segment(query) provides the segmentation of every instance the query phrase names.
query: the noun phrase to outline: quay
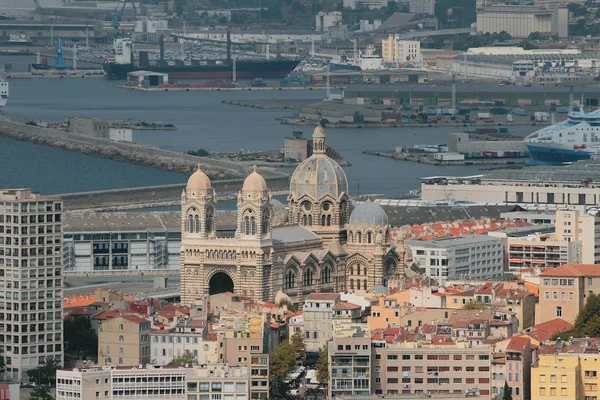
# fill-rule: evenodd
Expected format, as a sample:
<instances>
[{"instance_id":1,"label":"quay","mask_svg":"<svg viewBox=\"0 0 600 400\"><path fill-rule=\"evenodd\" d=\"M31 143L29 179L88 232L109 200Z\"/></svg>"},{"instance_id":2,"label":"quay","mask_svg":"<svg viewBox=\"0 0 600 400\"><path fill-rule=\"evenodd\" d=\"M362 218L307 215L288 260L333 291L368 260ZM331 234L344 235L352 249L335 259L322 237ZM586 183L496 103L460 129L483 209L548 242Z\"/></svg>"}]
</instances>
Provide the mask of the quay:
<instances>
[{"instance_id":1,"label":"quay","mask_svg":"<svg viewBox=\"0 0 600 400\"><path fill-rule=\"evenodd\" d=\"M66 73L30 73L32 72L16 73L12 72L6 76L11 79L68 79L79 78L77 79L86 78L104 78L105 76L104 72L100 70L99 71L93 70L83 70L79 71L70 71Z\"/></svg>"},{"instance_id":2,"label":"quay","mask_svg":"<svg viewBox=\"0 0 600 400\"><path fill-rule=\"evenodd\" d=\"M288 90L286 91L297 90L322 90L326 88L323 86L297 86L283 87L277 86L255 87L246 86L228 87L151 87L147 88L123 84L118 84L117 87L126 89L149 92L187 91L281 91Z\"/></svg>"},{"instance_id":3,"label":"quay","mask_svg":"<svg viewBox=\"0 0 600 400\"><path fill-rule=\"evenodd\" d=\"M518 165L524 163L525 158L499 158L481 159L449 160L448 161L436 160L432 157L434 153L399 153L386 151L364 150L363 154L389 158L399 160L441 166L472 165Z\"/></svg>"},{"instance_id":4,"label":"quay","mask_svg":"<svg viewBox=\"0 0 600 400\"><path fill-rule=\"evenodd\" d=\"M177 184L132 188L106 190L85 192L60 194L65 210L74 211L116 211L155 207L180 205L182 190L186 187L185 183ZM212 186L220 193L219 200L226 200L235 199L245 179L232 179L230 180L212 180ZM289 187L288 175L276 177L264 177L273 195L282 195L287 194Z\"/></svg>"},{"instance_id":5,"label":"quay","mask_svg":"<svg viewBox=\"0 0 600 400\"><path fill-rule=\"evenodd\" d=\"M251 170L250 166L240 162L225 160L219 160L170 151L142 144L112 141L108 139L88 136L36 126L27 125L27 120L19 119L6 116L0 116L0 136L49 146L62 148L98 157L112 159L125 162L152 167L169 171L190 174L199 165L211 179L217 180L238 179L244 179ZM270 168L262 168L260 172L265 178L280 177L287 179L287 174Z\"/></svg>"}]
</instances>

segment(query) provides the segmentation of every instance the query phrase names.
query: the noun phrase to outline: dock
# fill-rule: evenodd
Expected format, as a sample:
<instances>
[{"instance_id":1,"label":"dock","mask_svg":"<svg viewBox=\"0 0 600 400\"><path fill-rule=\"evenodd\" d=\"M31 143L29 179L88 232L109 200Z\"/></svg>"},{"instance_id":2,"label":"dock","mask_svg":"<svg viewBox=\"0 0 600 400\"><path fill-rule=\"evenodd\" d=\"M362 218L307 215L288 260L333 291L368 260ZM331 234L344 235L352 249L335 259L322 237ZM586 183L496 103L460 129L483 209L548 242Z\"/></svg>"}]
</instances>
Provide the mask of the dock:
<instances>
[{"instance_id":1,"label":"dock","mask_svg":"<svg viewBox=\"0 0 600 400\"><path fill-rule=\"evenodd\" d=\"M244 86L228 87L171 87L167 88L159 87L151 87L147 88L122 84L118 84L117 87L132 90L148 92L164 92L173 91L177 92L186 91L230 91L234 92L245 91L283 91L306 90L324 90L324 86L299 86L281 87L277 86L255 87Z\"/></svg>"},{"instance_id":2,"label":"dock","mask_svg":"<svg viewBox=\"0 0 600 400\"><path fill-rule=\"evenodd\" d=\"M473 165L519 165L524 163L527 158L507 158L473 159L469 159L453 161L443 161L433 159L433 153L399 153L387 151L365 150L363 154L394 159L395 160L408 161L418 163L442 166Z\"/></svg>"}]
</instances>

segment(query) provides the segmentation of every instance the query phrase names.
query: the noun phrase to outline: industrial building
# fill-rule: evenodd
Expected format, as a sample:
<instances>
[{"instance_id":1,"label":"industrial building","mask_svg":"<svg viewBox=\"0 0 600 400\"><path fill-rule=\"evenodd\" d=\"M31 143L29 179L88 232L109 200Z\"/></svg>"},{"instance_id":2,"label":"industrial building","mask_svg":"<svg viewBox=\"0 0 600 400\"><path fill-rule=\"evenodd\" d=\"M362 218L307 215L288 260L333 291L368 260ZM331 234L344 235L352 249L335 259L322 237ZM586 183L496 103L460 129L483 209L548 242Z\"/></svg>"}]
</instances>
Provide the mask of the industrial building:
<instances>
[{"instance_id":1,"label":"industrial building","mask_svg":"<svg viewBox=\"0 0 600 400\"><path fill-rule=\"evenodd\" d=\"M502 6L493 6L484 8L477 11L477 34L508 32L514 38L526 38L532 33L537 32L541 34L558 35L560 39L568 37L568 8L549 9L533 6Z\"/></svg>"},{"instance_id":2,"label":"industrial building","mask_svg":"<svg viewBox=\"0 0 600 400\"><path fill-rule=\"evenodd\" d=\"M600 206L600 165L597 161L585 160L562 166L534 166L516 170L508 169L494 170L485 175L481 175L465 177L422 177L421 192L422 200L440 201L451 198L457 201L462 201L486 203L507 203L553 205L579 205L596 207Z\"/></svg>"},{"instance_id":3,"label":"industrial building","mask_svg":"<svg viewBox=\"0 0 600 400\"><path fill-rule=\"evenodd\" d=\"M88 117L70 117L68 119L70 132L79 135L98 138L108 138L108 122L100 119Z\"/></svg>"},{"instance_id":4,"label":"industrial building","mask_svg":"<svg viewBox=\"0 0 600 400\"><path fill-rule=\"evenodd\" d=\"M596 87L589 86L561 87L527 87L522 90L514 87L501 87L493 85L457 85L456 98L458 105L465 104L487 102L500 102L506 106L515 106L548 108L552 106L568 106L570 102L570 94L573 93L576 105L582 97L587 107L597 107L600 103L600 93ZM344 90L344 104L370 104L424 106L438 106L451 108L452 98L452 86L406 85L353 85Z\"/></svg>"},{"instance_id":5,"label":"industrial building","mask_svg":"<svg viewBox=\"0 0 600 400\"><path fill-rule=\"evenodd\" d=\"M341 12L337 11L328 12L320 11L316 16L316 23L315 28L317 32L327 32L332 28L341 26L343 21Z\"/></svg>"},{"instance_id":6,"label":"industrial building","mask_svg":"<svg viewBox=\"0 0 600 400\"><path fill-rule=\"evenodd\" d=\"M341 122L350 123L380 123L382 119L382 110L365 108L361 106L352 106L336 103L316 103L316 104L304 106L300 108L300 117L303 118L318 121L325 118L330 123L337 123Z\"/></svg>"},{"instance_id":7,"label":"industrial building","mask_svg":"<svg viewBox=\"0 0 600 400\"><path fill-rule=\"evenodd\" d=\"M382 57L385 63L392 63L396 66L410 64L420 66L422 62L422 57L420 49L420 42L418 41L401 40L401 35L396 34L394 35L389 35L387 39L382 39Z\"/></svg>"},{"instance_id":8,"label":"industrial building","mask_svg":"<svg viewBox=\"0 0 600 400\"><path fill-rule=\"evenodd\" d=\"M302 132L294 132L293 137L286 137L284 140L284 157L287 159L293 159L298 161L302 161L307 158L308 154L308 140L302 136Z\"/></svg>"},{"instance_id":9,"label":"industrial building","mask_svg":"<svg viewBox=\"0 0 600 400\"><path fill-rule=\"evenodd\" d=\"M559 74L558 78L562 78L562 82L575 81L582 78L582 72L589 71L592 77L596 77L599 64L597 54L582 53L579 49L545 49L525 50L520 47L484 47L470 49L465 53L455 56L452 61L452 70L463 77L484 77L511 80L521 80L539 84L548 79L544 74L553 75Z\"/></svg>"},{"instance_id":10,"label":"industrial building","mask_svg":"<svg viewBox=\"0 0 600 400\"><path fill-rule=\"evenodd\" d=\"M448 152L464 154L466 158L505 157L519 157L524 156L529 153L524 141L507 141L503 140L495 141L471 141L468 133L450 133L448 136Z\"/></svg>"},{"instance_id":11,"label":"industrial building","mask_svg":"<svg viewBox=\"0 0 600 400\"><path fill-rule=\"evenodd\" d=\"M388 6L388 0L343 0L343 7L346 8L354 9L358 7L365 7L369 9L377 9Z\"/></svg>"},{"instance_id":12,"label":"industrial building","mask_svg":"<svg viewBox=\"0 0 600 400\"><path fill-rule=\"evenodd\" d=\"M127 74L127 81L129 85L132 85L137 87L144 88L158 87L162 84L169 84L168 74L141 70L138 71L134 71Z\"/></svg>"}]
</instances>

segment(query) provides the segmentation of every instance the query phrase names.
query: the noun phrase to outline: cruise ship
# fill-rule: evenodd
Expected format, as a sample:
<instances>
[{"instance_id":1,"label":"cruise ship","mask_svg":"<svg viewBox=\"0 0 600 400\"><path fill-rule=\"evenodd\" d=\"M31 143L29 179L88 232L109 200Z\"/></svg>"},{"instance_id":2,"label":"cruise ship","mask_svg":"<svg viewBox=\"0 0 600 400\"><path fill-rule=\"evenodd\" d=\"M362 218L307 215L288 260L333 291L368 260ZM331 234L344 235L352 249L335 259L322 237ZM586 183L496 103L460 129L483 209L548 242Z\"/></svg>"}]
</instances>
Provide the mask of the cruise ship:
<instances>
[{"instance_id":1,"label":"cruise ship","mask_svg":"<svg viewBox=\"0 0 600 400\"><path fill-rule=\"evenodd\" d=\"M527 136L524 140L533 159L536 161L544 163L558 163L571 162L579 160L588 159L600 153L600 110L595 110L586 114L583 108L575 108L570 110L567 120L543 128Z\"/></svg>"}]
</instances>

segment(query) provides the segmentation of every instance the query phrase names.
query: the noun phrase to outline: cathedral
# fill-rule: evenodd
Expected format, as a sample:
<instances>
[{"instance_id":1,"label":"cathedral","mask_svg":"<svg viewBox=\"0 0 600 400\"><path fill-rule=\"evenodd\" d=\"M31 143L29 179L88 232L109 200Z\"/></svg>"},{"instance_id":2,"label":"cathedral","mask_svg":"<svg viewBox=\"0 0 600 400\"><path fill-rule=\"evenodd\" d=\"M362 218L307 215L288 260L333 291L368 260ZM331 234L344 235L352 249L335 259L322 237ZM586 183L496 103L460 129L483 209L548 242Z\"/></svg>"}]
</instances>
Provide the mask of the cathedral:
<instances>
[{"instance_id":1,"label":"cathedral","mask_svg":"<svg viewBox=\"0 0 600 400\"><path fill-rule=\"evenodd\" d=\"M181 221L182 237L180 279L182 303L189 304L201 296L229 291L264 301L273 301L278 293L285 293L294 303L302 302L306 295L317 292L365 292L378 285L386 286L390 279L399 279L403 271L398 261L398 255L390 243L388 217L380 206L369 201L356 204L349 198L347 177L338 163L326 155L326 136L322 126L317 126L313 134L313 155L298 165L291 177L288 208L272 197L265 180L255 169L245 180L237 198L237 223L234 237L218 237L215 222L217 196L207 175L199 170L190 177L181 199Z\"/></svg>"}]
</instances>

